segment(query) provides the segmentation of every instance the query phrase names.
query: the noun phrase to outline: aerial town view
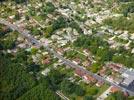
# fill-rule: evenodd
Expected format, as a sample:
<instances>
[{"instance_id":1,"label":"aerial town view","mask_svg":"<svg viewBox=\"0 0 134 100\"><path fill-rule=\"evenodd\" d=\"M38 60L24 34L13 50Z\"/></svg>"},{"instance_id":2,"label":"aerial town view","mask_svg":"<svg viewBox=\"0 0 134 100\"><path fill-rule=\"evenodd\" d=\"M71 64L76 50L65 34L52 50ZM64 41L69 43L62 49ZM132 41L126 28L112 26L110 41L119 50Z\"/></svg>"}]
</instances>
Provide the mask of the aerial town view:
<instances>
[{"instance_id":1,"label":"aerial town view","mask_svg":"<svg viewBox=\"0 0 134 100\"><path fill-rule=\"evenodd\" d=\"M0 0L0 100L134 100L134 0Z\"/></svg>"}]
</instances>

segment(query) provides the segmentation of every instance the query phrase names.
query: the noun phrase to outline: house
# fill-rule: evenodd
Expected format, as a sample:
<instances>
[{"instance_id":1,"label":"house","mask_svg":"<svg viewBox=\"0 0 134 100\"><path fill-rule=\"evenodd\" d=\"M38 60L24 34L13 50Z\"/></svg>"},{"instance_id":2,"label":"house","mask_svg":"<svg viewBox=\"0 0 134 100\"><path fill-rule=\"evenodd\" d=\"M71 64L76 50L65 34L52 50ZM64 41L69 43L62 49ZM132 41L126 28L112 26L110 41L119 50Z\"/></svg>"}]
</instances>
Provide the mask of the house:
<instances>
[{"instance_id":1,"label":"house","mask_svg":"<svg viewBox=\"0 0 134 100\"><path fill-rule=\"evenodd\" d=\"M130 39L134 40L134 33L130 35Z\"/></svg>"},{"instance_id":2,"label":"house","mask_svg":"<svg viewBox=\"0 0 134 100\"><path fill-rule=\"evenodd\" d=\"M83 76L84 80L88 83L93 82L91 83L95 83L97 80L93 77L89 75L87 75L87 74Z\"/></svg>"},{"instance_id":3,"label":"house","mask_svg":"<svg viewBox=\"0 0 134 100\"><path fill-rule=\"evenodd\" d=\"M57 39L55 40L61 40L62 38L60 36L56 35L52 35L51 38L53 40Z\"/></svg>"},{"instance_id":4,"label":"house","mask_svg":"<svg viewBox=\"0 0 134 100\"><path fill-rule=\"evenodd\" d=\"M107 29L108 32L112 34L114 33L114 30L112 29Z\"/></svg>"},{"instance_id":5,"label":"house","mask_svg":"<svg viewBox=\"0 0 134 100\"><path fill-rule=\"evenodd\" d=\"M61 40L56 42L58 43L62 46L65 46L68 42L68 40Z\"/></svg>"},{"instance_id":6,"label":"house","mask_svg":"<svg viewBox=\"0 0 134 100\"><path fill-rule=\"evenodd\" d=\"M106 72L106 68L104 66L99 72L100 77L101 76L104 76Z\"/></svg>"},{"instance_id":7,"label":"house","mask_svg":"<svg viewBox=\"0 0 134 100\"><path fill-rule=\"evenodd\" d=\"M114 82L114 77L111 75L107 77L107 80L111 82Z\"/></svg>"},{"instance_id":8,"label":"house","mask_svg":"<svg viewBox=\"0 0 134 100\"><path fill-rule=\"evenodd\" d=\"M33 62L37 63L38 61L39 63L39 60L41 56L42 55L37 54L39 55L35 54L37 55L32 55Z\"/></svg>"},{"instance_id":9,"label":"house","mask_svg":"<svg viewBox=\"0 0 134 100\"><path fill-rule=\"evenodd\" d=\"M26 48L28 46L24 43L22 43L17 45L19 46L17 47L22 48Z\"/></svg>"},{"instance_id":10,"label":"house","mask_svg":"<svg viewBox=\"0 0 134 100\"><path fill-rule=\"evenodd\" d=\"M56 11L62 14L62 15L68 18L69 18L69 15L70 9L59 9Z\"/></svg>"},{"instance_id":11,"label":"house","mask_svg":"<svg viewBox=\"0 0 134 100\"><path fill-rule=\"evenodd\" d=\"M83 51L86 55L90 55L88 54L90 53L88 49L84 49Z\"/></svg>"},{"instance_id":12,"label":"house","mask_svg":"<svg viewBox=\"0 0 134 100\"><path fill-rule=\"evenodd\" d=\"M49 64L50 62L51 61L47 58L48 59L43 60L43 64Z\"/></svg>"},{"instance_id":13,"label":"house","mask_svg":"<svg viewBox=\"0 0 134 100\"><path fill-rule=\"evenodd\" d=\"M48 76L47 75L50 71L50 69L46 68L45 70L40 73L43 74L44 76Z\"/></svg>"},{"instance_id":14,"label":"house","mask_svg":"<svg viewBox=\"0 0 134 100\"><path fill-rule=\"evenodd\" d=\"M120 38L126 40L128 40L129 35L128 32L129 31L124 31L124 33L118 36Z\"/></svg>"},{"instance_id":15,"label":"house","mask_svg":"<svg viewBox=\"0 0 134 100\"><path fill-rule=\"evenodd\" d=\"M48 55L48 52L42 52L42 54L43 56Z\"/></svg>"},{"instance_id":16,"label":"house","mask_svg":"<svg viewBox=\"0 0 134 100\"><path fill-rule=\"evenodd\" d=\"M126 91L123 92L125 97L128 97L129 95L130 94Z\"/></svg>"},{"instance_id":17,"label":"house","mask_svg":"<svg viewBox=\"0 0 134 100\"><path fill-rule=\"evenodd\" d=\"M75 71L75 75L80 76L78 77L83 77L86 73L79 69L76 69Z\"/></svg>"},{"instance_id":18,"label":"house","mask_svg":"<svg viewBox=\"0 0 134 100\"><path fill-rule=\"evenodd\" d=\"M17 41L21 42L20 43L24 41L25 40L22 36L18 36Z\"/></svg>"},{"instance_id":19,"label":"house","mask_svg":"<svg viewBox=\"0 0 134 100\"><path fill-rule=\"evenodd\" d=\"M98 81L96 84L97 87L101 87L104 83L104 81Z\"/></svg>"},{"instance_id":20,"label":"house","mask_svg":"<svg viewBox=\"0 0 134 100\"><path fill-rule=\"evenodd\" d=\"M106 66L112 69L117 72L119 72L122 66L123 65L112 63L108 63Z\"/></svg>"},{"instance_id":21,"label":"house","mask_svg":"<svg viewBox=\"0 0 134 100\"><path fill-rule=\"evenodd\" d=\"M65 54L64 53L64 50L61 48L59 48L56 50L58 54L59 53L61 55Z\"/></svg>"},{"instance_id":22,"label":"house","mask_svg":"<svg viewBox=\"0 0 134 100\"><path fill-rule=\"evenodd\" d=\"M51 14L47 14L47 17L51 19L53 19L53 15Z\"/></svg>"},{"instance_id":23,"label":"house","mask_svg":"<svg viewBox=\"0 0 134 100\"><path fill-rule=\"evenodd\" d=\"M78 64L82 63L80 62L82 61L78 58L75 58L73 61L73 63Z\"/></svg>"},{"instance_id":24,"label":"house","mask_svg":"<svg viewBox=\"0 0 134 100\"><path fill-rule=\"evenodd\" d=\"M102 2L102 0L93 0L93 3L97 4L101 4Z\"/></svg>"},{"instance_id":25,"label":"house","mask_svg":"<svg viewBox=\"0 0 134 100\"><path fill-rule=\"evenodd\" d=\"M8 18L13 20L15 17L15 15L11 15L13 16L8 16L10 17Z\"/></svg>"},{"instance_id":26,"label":"house","mask_svg":"<svg viewBox=\"0 0 134 100\"><path fill-rule=\"evenodd\" d=\"M11 23L13 23L13 19L11 18L6 19Z\"/></svg>"},{"instance_id":27,"label":"house","mask_svg":"<svg viewBox=\"0 0 134 100\"><path fill-rule=\"evenodd\" d=\"M113 86L112 86L110 90L111 93L115 93L121 90L117 87Z\"/></svg>"},{"instance_id":28,"label":"house","mask_svg":"<svg viewBox=\"0 0 134 100\"><path fill-rule=\"evenodd\" d=\"M114 48L114 49L119 47L123 45L120 43L114 42L110 47L110 48Z\"/></svg>"},{"instance_id":29,"label":"house","mask_svg":"<svg viewBox=\"0 0 134 100\"><path fill-rule=\"evenodd\" d=\"M122 34L122 31L120 30L118 30L113 33L116 35Z\"/></svg>"},{"instance_id":30,"label":"house","mask_svg":"<svg viewBox=\"0 0 134 100\"><path fill-rule=\"evenodd\" d=\"M87 61L85 61L81 64L86 67L89 67L91 65L91 61L85 60Z\"/></svg>"},{"instance_id":31,"label":"house","mask_svg":"<svg viewBox=\"0 0 134 100\"><path fill-rule=\"evenodd\" d=\"M43 60L42 59L42 64L49 64L50 62L50 58L49 57L47 58Z\"/></svg>"},{"instance_id":32,"label":"house","mask_svg":"<svg viewBox=\"0 0 134 100\"><path fill-rule=\"evenodd\" d=\"M53 42L50 40L46 40L48 39L41 38L40 40L42 43L43 44L46 46L51 43Z\"/></svg>"},{"instance_id":33,"label":"house","mask_svg":"<svg viewBox=\"0 0 134 100\"><path fill-rule=\"evenodd\" d=\"M120 84L123 80L123 78L121 77L116 77L115 76L114 81L116 84Z\"/></svg>"},{"instance_id":34,"label":"house","mask_svg":"<svg viewBox=\"0 0 134 100\"><path fill-rule=\"evenodd\" d=\"M132 53L134 54L134 47L131 52Z\"/></svg>"}]
</instances>

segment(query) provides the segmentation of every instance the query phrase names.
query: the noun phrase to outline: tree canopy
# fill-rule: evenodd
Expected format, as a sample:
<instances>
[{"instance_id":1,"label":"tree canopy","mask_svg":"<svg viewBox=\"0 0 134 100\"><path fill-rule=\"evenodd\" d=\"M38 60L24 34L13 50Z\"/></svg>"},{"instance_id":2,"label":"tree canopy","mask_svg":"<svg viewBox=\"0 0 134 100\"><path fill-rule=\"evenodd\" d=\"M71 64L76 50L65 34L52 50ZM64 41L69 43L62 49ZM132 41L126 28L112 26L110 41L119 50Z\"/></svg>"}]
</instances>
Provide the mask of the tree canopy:
<instances>
[{"instance_id":1,"label":"tree canopy","mask_svg":"<svg viewBox=\"0 0 134 100\"><path fill-rule=\"evenodd\" d=\"M118 93L113 93L109 96L107 96L109 97L105 99L108 100L128 100L123 94L122 92L116 92Z\"/></svg>"}]
</instances>

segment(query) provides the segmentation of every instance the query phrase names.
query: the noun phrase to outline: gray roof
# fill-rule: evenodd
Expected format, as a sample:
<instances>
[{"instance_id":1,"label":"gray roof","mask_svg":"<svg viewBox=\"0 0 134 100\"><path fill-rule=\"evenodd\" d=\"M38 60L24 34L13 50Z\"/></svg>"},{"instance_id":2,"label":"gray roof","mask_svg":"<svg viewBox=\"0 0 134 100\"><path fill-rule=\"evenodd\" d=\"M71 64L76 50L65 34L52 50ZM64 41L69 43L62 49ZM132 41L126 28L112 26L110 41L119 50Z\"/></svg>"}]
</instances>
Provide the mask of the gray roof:
<instances>
[{"instance_id":1,"label":"gray roof","mask_svg":"<svg viewBox=\"0 0 134 100\"><path fill-rule=\"evenodd\" d=\"M126 74L130 76L132 76L133 80L134 78L134 71L126 70L128 71L123 72Z\"/></svg>"},{"instance_id":2,"label":"gray roof","mask_svg":"<svg viewBox=\"0 0 134 100\"><path fill-rule=\"evenodd\" d=\"M131 84L134 80L134 71L127 70L121 75L125 76L124 82L122 83L125 83L127 85Z\"/></svg>"}]
</instances>

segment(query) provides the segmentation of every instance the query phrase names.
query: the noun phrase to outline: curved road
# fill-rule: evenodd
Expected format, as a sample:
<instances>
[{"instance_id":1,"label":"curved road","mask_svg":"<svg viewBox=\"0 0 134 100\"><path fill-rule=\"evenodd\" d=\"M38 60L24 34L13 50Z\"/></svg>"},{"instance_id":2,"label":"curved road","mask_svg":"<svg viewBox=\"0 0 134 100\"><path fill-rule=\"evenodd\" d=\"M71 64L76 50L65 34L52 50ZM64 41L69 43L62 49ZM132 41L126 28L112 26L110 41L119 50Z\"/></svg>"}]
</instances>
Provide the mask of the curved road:
<instances>
[{"instance_id":1,"label":"curved road","mask_svg":"<svg viewBox=\"0 0 134 100\"><path fill-rule=\"evenodd\" d=\"M19 31L18 32L32 43L38 46L43 46L44 47L51 53L56 57L64 62L64 64L65 64L75 69L79 69L86 73L87 74L88 74L94 77L95 79L107 82L108 83L113 86L115 86L123 90L124 91L130 92L129 93L129 94L134 96L134 92L115 83L111 82L107 80L105 79L107 78L102 77L87 70L83 67L76 64L67 59L66 59L59 54L47 45L43 45L45 44L39 42L37 39L33 38L34 37L29 34L30 32L30 31L23 29L25 30L23 30L17 26L13 24L12 24L9 22L3 19L0 19L0 23L5 25L9 27L13 30Z\"/></svg>"}]
</instances>

